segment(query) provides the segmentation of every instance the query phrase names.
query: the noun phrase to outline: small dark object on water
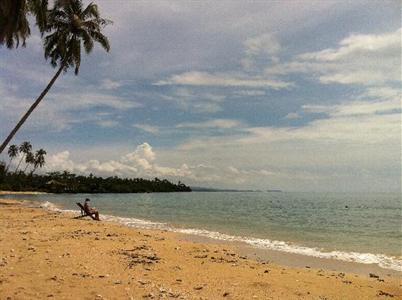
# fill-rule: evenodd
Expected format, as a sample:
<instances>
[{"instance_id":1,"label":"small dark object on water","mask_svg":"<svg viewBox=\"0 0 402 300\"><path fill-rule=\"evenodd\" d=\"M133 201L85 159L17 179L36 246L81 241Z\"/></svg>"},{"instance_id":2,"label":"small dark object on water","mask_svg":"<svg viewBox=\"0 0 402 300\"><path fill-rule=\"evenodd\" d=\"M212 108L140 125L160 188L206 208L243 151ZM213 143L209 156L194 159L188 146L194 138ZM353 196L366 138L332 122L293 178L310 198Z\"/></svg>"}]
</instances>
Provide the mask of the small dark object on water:
<instances>
[{"instance_id":1,"label":"small dark object on water","mask_svg":"<svg viewBox=\"0 0 402 300\"><path fill-rule=\"evenodd\" d=\"M347 210L349 208L346 204L345 207Z\"/></svg>"}]
</instances>

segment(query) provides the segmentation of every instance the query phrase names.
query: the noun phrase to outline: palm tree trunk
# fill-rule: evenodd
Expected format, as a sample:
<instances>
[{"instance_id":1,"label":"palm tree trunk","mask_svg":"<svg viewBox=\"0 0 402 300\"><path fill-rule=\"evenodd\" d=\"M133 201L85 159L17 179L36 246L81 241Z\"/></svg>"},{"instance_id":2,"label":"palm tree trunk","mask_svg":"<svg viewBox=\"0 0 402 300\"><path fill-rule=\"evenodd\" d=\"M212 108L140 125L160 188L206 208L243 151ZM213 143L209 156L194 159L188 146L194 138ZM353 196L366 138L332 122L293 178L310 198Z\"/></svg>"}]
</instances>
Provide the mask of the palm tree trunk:
<instances>
[{"instance_id":1,"label":"palm tree trunk","mask_svg":"<svg viewBox=\"0 0 402 300\"><path fill-rule=\"evenodd\" d=\"M0 147L0 154L2 153L5 148L14 136L16 133L33 111L39 104L44 97L50 89L62 71L64 67L63 63L58 70L49 83L36 100L31 106L8 136L5 140Z\"/></svg>"},{"instance_id":2,"label":"palm tree trunk","mask_svg":"<svg viewBox=\"0 0 402 300\"><path fill-rule=\"evenodd\" d=\"M30 176L32 176L36 170L38 168L36 167L38 166L34 167L30 173Z\"/></svg>"},{"instance_id":3,"label":"palm tree trunk","mask_svg":"<svg viewBox=\"0 0 402 300\"><path fill-rule=\"evenodd\" d=\"M14 157L10 158L10 160L7 167L5 171L7 173L12 162L13 158Z\"/></svg>"},{"instance_id":4,"label":"palm tree trunk","mask_svg":"<svg viewBox=\"0 0 402 300\"><path fill-rule=\"evenodd\" d=\"M21 163L25 156L25 155L24 153L20 160L14 172L16 174L19 168Z\"/></svg>"}]
</instances>

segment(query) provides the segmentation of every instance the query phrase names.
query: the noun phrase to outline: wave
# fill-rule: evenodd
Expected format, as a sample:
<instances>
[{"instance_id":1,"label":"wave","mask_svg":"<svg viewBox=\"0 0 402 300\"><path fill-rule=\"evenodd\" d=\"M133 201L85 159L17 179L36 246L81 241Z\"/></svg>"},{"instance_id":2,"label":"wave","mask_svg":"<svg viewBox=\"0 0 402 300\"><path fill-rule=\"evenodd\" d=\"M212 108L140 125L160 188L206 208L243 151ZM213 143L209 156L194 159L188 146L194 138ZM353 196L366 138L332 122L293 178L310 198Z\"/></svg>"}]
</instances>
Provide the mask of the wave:
<instances>
[{"instance_id":1,"label":"wave","mask_svg":"<svg viewBox=\"0 0 402 300\"><path fill-rule=\"evenodd\" d=\"M219 232L193 228L181 228L173 227L166 223L156 222L128 217L122 217L111 215L106 215L102 214L102 220L114 222L131 227L145 229L150 229L165 230L178 233L193 235L204 237L212 239L233 242L241 242L262 249L273 250L296 254L328 259L334 259L343 261L360 263L365 264L376 264L385 269L390 269L402 272L402 259L381 254L334 251L327 252L317 248L306 247L301 245L293 244L283 241L265 239L224 234ZM68 210L59 208L51 202L46 201L41 203L40 207L55 211L75 213L80 212L77 210Z\"/></svg>"},{"instance_id":2,"label":"wave","mask_svg":"<svg viewBox=\"0 0 402 300\"><path fill-rule=\"evenodd\" d=\"M40 208L43 208L48 209L53 211L57 211L60 210L61 212L61 209L60 209L54 204L48 201L44 201L46 202L41 202L39 205Z\"/></svg>"}]
</instances>

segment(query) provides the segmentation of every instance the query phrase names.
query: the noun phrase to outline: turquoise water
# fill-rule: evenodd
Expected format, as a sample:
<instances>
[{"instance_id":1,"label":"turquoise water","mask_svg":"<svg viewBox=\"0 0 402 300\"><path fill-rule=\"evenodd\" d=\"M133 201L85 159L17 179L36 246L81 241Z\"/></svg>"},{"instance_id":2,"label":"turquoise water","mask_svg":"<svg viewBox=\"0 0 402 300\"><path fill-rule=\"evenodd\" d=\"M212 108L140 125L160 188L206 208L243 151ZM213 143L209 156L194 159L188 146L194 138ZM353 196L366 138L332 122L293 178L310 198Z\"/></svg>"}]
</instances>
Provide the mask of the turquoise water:
<instances>
[{"instance_id":1,"label":"turquoise water","mask_svg":"<svg viewBox=\"0 0 402 300\"><path fill-rule=\"evenodd\" d=\"M232 192L194 192L188 193L121 194L95 194L89 195L79 194L16 196L11 197L45 201L60 205L66 209L77 209L75 202L82 201L87 197L91 198L91 204L97 207L103 215L120 217L121 222L132 226L162 228L228 240L241 240L258 247L318 256L378 264L388 268L399 269L402 265L402 234L401 195L389 193L352 194L340 193L279 193L257 192L250 193Z\"/></svg>"}]
</instances>

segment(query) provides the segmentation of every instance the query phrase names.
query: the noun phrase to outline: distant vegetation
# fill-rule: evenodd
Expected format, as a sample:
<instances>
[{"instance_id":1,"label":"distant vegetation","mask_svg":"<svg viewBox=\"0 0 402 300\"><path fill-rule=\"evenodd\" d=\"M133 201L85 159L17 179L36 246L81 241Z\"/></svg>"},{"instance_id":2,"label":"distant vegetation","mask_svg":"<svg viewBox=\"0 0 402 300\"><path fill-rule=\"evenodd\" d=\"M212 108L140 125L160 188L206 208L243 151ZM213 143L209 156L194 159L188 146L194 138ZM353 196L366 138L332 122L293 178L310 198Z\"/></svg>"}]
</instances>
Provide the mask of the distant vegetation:
<instances>
[{"instance_id":1,"label":"distant vegetation","mask_svg":"<svg viewBox=\"0 0 402 300\"><path fill-rule=\"evenodd\" d=\"M21 191L35 191L59 193L137 193L160 192L191 192L190 188L179 181L177 185L165 179L161 180L157 178L150 180L139 178L130 179L126 178L120 178L116 176L105 178L95 176L91 174L89 176L77 175L67 171L61 172L51 172L44 175L38 175L34 172L45 165L45 159L46 151L42 149L37 150L34 154L32 151L32 146L30 142L23 142L20 146L12 145L8 149L9 160L8 164L0 161L0 190ZM12 167L12 163L14 159L19 159L16 167Z\"/></svg>"},{"instance_id":2,"label":"distant vegetation","mask_svg":"<svg viewBox=\"0 0 402 300\"><path fill-rule=\"evenodd\" d=\"M8 164L5 168L5 173L12 174L10 173L18 174L19 170L21 173L21 163L25 163L24 170L23 168L23 173L28 172L32 176L36 170L43 167L45 163L46 150L40 149L35 152L32 152L32 146L30 142L26 141L19 146L13 144L8 148L8 152L9 160ZM14 159L19 157L19 161L15 169L13 170L10 169L12 163Z\"/></svg>"},{"instance_id":3,"label":"distant vegetation","mask_svg":"<svg viewBox=\"0 0 402 300\"><path fill-rule=\"evenodd\" d=\"M36 191L58 193L140 193L163 192L190 192L191 188L181 183L175 184L165 179L161 180L157 178L150 180L139 178L130 179L126 178L120 178L116 176L112 177L104 178L91 175L87 176L73 174L66 171L62 172L52 172L45 175L37 175L25 174L22 170L18 173L5 173L5 163L0 162L0 190L23 191Z\"/></svg>"}]
</instances>

